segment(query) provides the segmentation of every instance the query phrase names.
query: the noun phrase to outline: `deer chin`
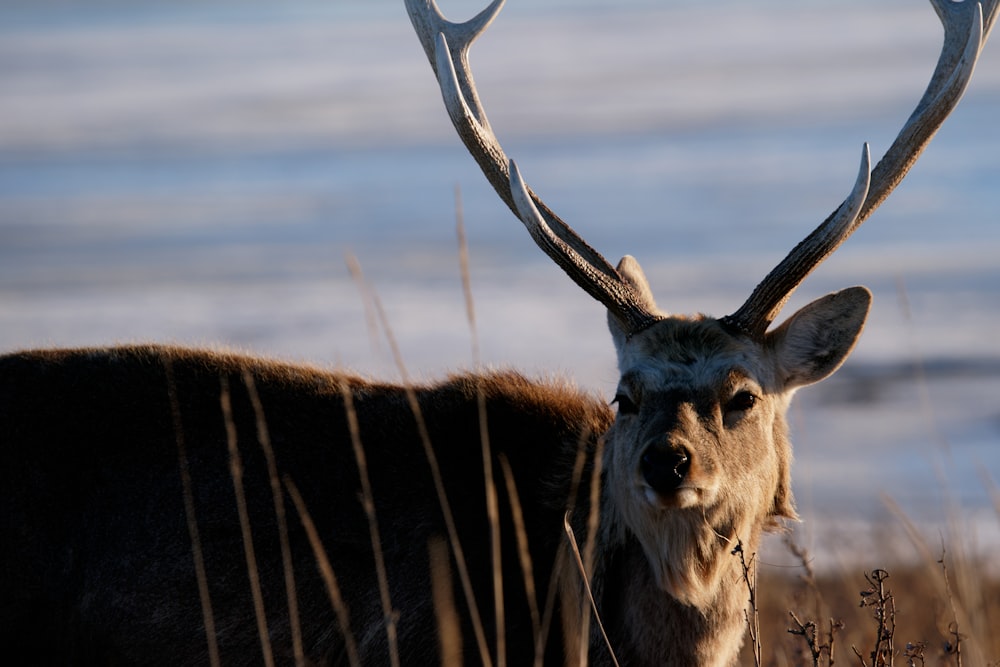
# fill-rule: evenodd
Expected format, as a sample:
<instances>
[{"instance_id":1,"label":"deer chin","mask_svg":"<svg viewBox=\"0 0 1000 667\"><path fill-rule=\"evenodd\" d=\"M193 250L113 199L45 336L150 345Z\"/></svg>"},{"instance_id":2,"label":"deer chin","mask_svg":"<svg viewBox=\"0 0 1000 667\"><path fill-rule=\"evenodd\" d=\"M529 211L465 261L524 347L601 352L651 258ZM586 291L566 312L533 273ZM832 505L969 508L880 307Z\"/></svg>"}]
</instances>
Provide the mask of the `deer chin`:
<instances>
[{"instance_id":1,"label":"deer chin","mask_svg":"<svg viewBox=\"0 0 1000 667\"><path fill-rule=\"evenodd\" d=\"M659 522L655 529L642 536L638 536L657 586L681 603L699 608L708 608L716 598L730 549L730 539L720 535L710 526L706 524L700 512L683 511L675 513L671 520Z\"/></svg>"},{"instance_id":2,"label":"deer chin","mask_svg":"<svg viewBox=\"0 0 1000 667\"><path fill-rule=\"evenodd\" d=\"M710 487L682 486L669 495L660 494L644 484L639 486L626 507L621 507L623 522L642 549L657 587L681 603L701 609L708 609L717 597L723 577L732 558L730 553L736 541L731 514L712 504L717 493Z\"/></svg>"}]
</instances>

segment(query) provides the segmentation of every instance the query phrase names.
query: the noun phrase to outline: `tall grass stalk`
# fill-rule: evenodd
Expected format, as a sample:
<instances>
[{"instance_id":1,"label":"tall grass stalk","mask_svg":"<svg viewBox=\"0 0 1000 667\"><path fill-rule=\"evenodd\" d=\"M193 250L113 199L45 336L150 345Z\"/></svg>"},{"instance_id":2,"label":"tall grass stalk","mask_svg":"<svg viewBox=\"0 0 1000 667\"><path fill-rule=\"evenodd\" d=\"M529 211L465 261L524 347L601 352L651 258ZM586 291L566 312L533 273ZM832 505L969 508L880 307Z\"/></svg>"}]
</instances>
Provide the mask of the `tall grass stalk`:
<instances>
[{"instance_id":1,"label":"tall grass stalk","mask_svg":"<svg viewBox=\"0 0 1000 667\"><path fill-rule=\"evenodd\" d=\"M187 527L192 545L192 553L207 644L210 667L220 667L221 663L213 611L204 559L204 554L197 521L192 482L186 448L182 418L171 359L165 356L163 360L167 386L167 392L176 444Z\"/></svg>"},{"instance_id":2,"label":"tall grass stalk","mask_svg":"<svg viewBox=\"0 0 1000 667\"><path fill-rule=\"evenodd\" d=\"M274 662L255 551L243 483L243 472L242 459L238 449L237 432L232 411L231 394L228 377L222 376L220 380L220 402L225 428L230 459L230 470L235 492L245 557L253 601L256 621L263 659L266 667L274 667Z\"/></svg>"},{"instance_id":3,"label":"tall grass stalk","mask_svg":"<svg viewBox=\"0 0 1000 667\"><path fill-rule=\"evenodd\" d=\"M523 511L516 485L509 462L501 452L498 459L505 482L507 494L510 504L517 542L518 553L529 610L532 628L534 645L538 647L541 631L541 619L537 601L537 595L532 562L524 521Z\"/></svg>"},{"instance_id":4,"label":"tall grass stalk","mask_svg":"<svg viewBox=\"0 0 1000 667\"><path fill-rule=\"evenodd\" d=\"M506 667L506 640L501 541L498 500L493 468L493 460L489 434L485 396L481 384L477 382L477 405L482 455L486 506L490 532L491 562L493 577L493 586L497 667ZM471 283L468 246L466 238L460 187L456 186L455 193L456 225L461 279L465 300L467 319L470 332L474 368L478 373L481 369L479 341Z\"/></svg>"},{"instance_id":5,"label":"tall grass stalk","mask_svg":"<svg viewBox=\"0 0 1000 667\"><path fill-rule=\"evenodd\" d=\"M296 667L306 667L301 628L293 564L289 540L283 492L276 461L261 401L251 372L245 366L241 375L254 411L258 442L264 454L267 466L279 536L279 540L285 584L293 652Z\"/></svg>"},{"instance_id":6,"label":"tall grass stalk","mask_svg":"<svg viewBox=\"0 0 1000 667\"><path fill-rule=\"evenodd\" d=\"M455 608L448 545L443 539L431 537L428 544L432 594L437 624L440 653L440 663L442 667L462 667L462 634L458 614Z\"/></svg>"},{"instance_id":7,"label":"tall grass stalk","mask_svg":"<svg viewBox=\"0 0 1000 667\"><path fill-rule=\"evenodd\" d=\"M398 345L378 295L373 290L366 290L390 348L394 360L401 377L404 390L416 423L419 437L430 468L439 504L442 510L448 534L449 543L454 555L459 576L469 610L474 633L482 662L488 667L492 667L493 662L491 658L482 621L476 601L463 550L458 535L451 506L446 493L437 457L433 447L414 386L410 379ZM362 285L366 284L360 265L354 257L348 257L348 267L356 282Z\"/></svg>"},{"instance_id":8,"label":"tall grass stalk","mask_svg":"<svg viewBox=\"0 0 1000 667\"><path fill-rule=\"evenodd\" d=\"M310 542L316 562L325 583L330 600L342 632L345 642L345 651L349 664L353 667L362 667L356 641L350 627L350 615L340 590L337 578L324 548L320 537L303 499L297 487L288 475L284 475L282 480L295 506L304 529Z\"/></svg>"},{"instance_id":9,"label":"tall grass stalk","mask_svg":"<svg viewBox=\"0 0 1000 667\"><path fill-rule=\"evenodd\" d=\"M398 646L397 613L392 606L387 570L385 564L379 528L365 451L362 444L357 414L349 385L345 379L340 378L339 388L344 404L353 451L358 468L362 489L361 498L364 511L366 515L373 552L389 652L390 663L391 667L400 667L400 658Z\"/></svg>"}]
</instances>

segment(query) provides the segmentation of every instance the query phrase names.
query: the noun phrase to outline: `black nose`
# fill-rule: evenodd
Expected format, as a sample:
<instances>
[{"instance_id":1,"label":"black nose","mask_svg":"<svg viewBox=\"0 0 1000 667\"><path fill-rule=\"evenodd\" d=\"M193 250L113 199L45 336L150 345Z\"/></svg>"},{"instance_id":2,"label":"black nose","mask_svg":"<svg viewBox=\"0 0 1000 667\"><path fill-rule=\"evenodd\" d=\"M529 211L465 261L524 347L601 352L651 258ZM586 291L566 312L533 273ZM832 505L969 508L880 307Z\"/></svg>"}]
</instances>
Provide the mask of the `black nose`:
<instances>
[{"instance_id":1,"label":"black nose","mask_svg":"<svg viewBox=\"0 0 1000 667\"><path fill-rule=\"evenodd\" d=\"M665 495L674 492L683 480L690 467L690 459L685 449L665 448L651 446L642 454L640 466L642 474L647 483L658 493Z\"/></svg>"}]
</instances>

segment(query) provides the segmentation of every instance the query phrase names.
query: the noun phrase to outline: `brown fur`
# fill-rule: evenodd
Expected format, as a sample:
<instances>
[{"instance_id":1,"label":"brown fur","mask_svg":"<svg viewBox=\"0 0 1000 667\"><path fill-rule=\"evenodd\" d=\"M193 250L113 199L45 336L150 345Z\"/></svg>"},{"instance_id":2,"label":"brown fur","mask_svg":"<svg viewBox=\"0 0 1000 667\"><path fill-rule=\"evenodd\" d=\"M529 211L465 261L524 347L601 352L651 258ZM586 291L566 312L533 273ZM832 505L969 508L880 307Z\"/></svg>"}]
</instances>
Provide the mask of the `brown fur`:
<instances>
[{"instance_id":1,"label":"brown fur","mask_svg":"<svg viewBox=\"0 0 1000 667\"><path fill-rule=\"evenodd\" d=\"M350 444L339 382L350 384L372 481L393 603L399 614L399 645L406 664L429 664L438 657L437 634L429 584L428 541L446 534L414 420L402 388L320 370L228 354L146 346L92 350L24 352L0 358L0 482L3 501L4 539L0 559L0 635L7 651L41 652L49 663L190 664L205 662L207 647L182 499L177 445L167 392L177 395L221 654L228 664L252 664L260 659L220 405L220 379L229 381L253 533L272 641L279 663L290 660L289 623L270 488L241 371L250 370L261 399L279 470L299 488L344 591L364 665L387 663L387 647L366 521L360 503L358 470ZM441 468L485 624L493 628L491 576L476 393L484 393L494 457L505 456L513 470L525 516L540 596L546 593L560 538L577 448L590 448L612 419L606 405L563 384L532 382L515 373L500 372L481 376L463 375L416 389ZM286 502L305 645L311 661L337 663L344 661L344 641L293 506ZM507 498L501 491L503 562L510 663L530 663L534 648L524 598ZM463 598L457 597L468 663L478 658ZM562 641L550 641L550 655L559 656ZM174 387L168 386L167 365L173 370Z\"/></svg>"},{"instance_id":2,"label":"brown fur","mask_svg":"<svg viewBox=\"0 0 1000 667\"><path fill-rule=\"evenodd\" d=\"M349 628L340 628L311 546L289 499L283 496L305 653L312 662L342 664L350 653L345 637L354 637L363 664L387 663L390 649L343 391L348 388L365 452L403 662L433 664L440 653L428 545L448 534L407 388L229 353L140 346L103 349L33 351L0 357L0 474L5 539L0 554L0 638L9 649L43 648L52 661L181 664L205 661L208 644L182 490L182 465L189 471L218 648L226 662L255 663L261 656L226 434L235 430L270 642L280 663L291 661L292 639L277 521L256 419L263 415L280 478L298 488L349 609ZM775 339L762 344L728 333L715 320L666 318L619 348L623 377L619 394L629 393L638 408L613 420L607 405L564 384L532 381L512 372L454 376L441 383L412 388L438 464L491 654L496 651L493 588L478 396L483 395L499 503L506 654L509 664L530 664L537 644L516 547L519 539L500 470L501 457L513 472L534 574L536 606L544 612L550 589L561 591L543 643L546 664L574 662L582 649L594 664L611 664L611 655L591 617L580 574L568 557L563 522L567 509L615 655L626 664L727 665L741 645L744 594L732 548L740 541L753 552L766 525L794 514L788 482L790 451L783 415L794 386L834 370L828 358L820 371L805 336L821 318L840 322L814 340L829 358L828 338L842 341L835 352L842 360L860 329L868 299L850 298L807 305ZM675 493L644 488L639 463L645 448L658 441L685 447L692 459L683 488ZM464 663L481 659L453 553L452 574ZM749 389L760 396L756 407L735 412L726 406L732 394ZM227 386L233 415L228 424L219 398ZM258 392L263 414L256 414L248 386ZM603 446L601 467L593 456Z\"/></svg>"}]
</instances>

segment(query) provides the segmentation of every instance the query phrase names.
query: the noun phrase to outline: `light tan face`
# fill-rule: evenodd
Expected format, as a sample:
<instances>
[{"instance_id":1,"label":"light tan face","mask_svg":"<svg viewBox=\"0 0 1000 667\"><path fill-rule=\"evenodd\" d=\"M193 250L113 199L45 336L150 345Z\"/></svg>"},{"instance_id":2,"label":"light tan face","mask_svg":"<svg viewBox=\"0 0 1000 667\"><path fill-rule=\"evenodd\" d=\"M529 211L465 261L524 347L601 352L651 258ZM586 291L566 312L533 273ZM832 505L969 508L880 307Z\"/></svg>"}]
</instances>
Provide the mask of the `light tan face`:
<instances>
[{"instance_id":1,"label":"light tan face","mask_svg":"<svg viewBox=\"0 0 1000 667\"><path fill-rule=\"evenodd\" d=\"M635 510L655 514L673 509L713 508L734 495L770 512L777 490L780 467L789 456L782 417L788 401L787 393L776 377L771 357L759 344L729 335L715 320L669 318L630 339L619 357L623 373L615 396L619 414L609 434L609 471L614 477L620 502L637 505ZM777 420L779 439L774 438Z\"/></svg>"},{"instance_id":2,"label":"light tan face","mask_svg":"<svg viewBox=\"0 0 1000 667\"><path fill-rule=\"evenodd\" d=\"M708 605L724 572L722 562L737 540L754 545L761 531L781 518L795 518L790 483L791 448L784 416L796 388L826 378L842 364L860 334L870 303L870 293L863 288L851 288L813 301L759 341L729 330L711 317L668 317L631 336L610 318L621 374L616 396L618 415L606 438L606 497L612 534L623 540L633 535L643 548L658 585L679 600L692 605Z\"/></svg>"}]
</instances>

